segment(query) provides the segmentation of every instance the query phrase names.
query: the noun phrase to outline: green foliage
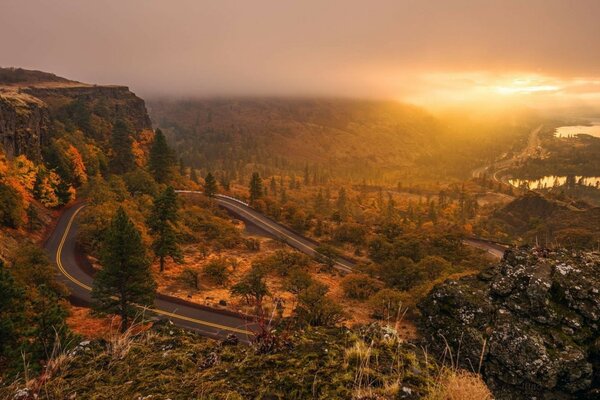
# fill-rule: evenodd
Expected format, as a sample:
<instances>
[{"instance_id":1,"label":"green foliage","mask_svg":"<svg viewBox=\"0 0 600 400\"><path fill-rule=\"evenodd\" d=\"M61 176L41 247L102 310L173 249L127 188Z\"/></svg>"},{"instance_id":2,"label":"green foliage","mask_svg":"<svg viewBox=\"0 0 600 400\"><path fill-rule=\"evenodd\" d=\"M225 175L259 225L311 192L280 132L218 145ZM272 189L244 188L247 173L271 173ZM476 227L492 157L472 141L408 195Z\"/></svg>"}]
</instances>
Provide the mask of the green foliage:
<instances>
[{"instance_id":1,"label":"green foliage","mask_svg":"<svg viewBox=\"0 0 600 400\"><path fill-rule=\"evenodd\" d=\"M418 263L417 268L425 275L427 279L432 281L436 279L444 273L449 273L452 268L452 264L446 260L438 256L426 256Z\"/></svg>"},{"instance_id":2,"label":"green foliage","mask_svg":"<svg viewBox=\"0 0 600 400\"><path fill-rule=\"evenodd\" d=\"M295 268L290 271L284 283L284 289L292 293L297 295L308 288L313 284L313 280L309 272L299 268Z\"/></svg>"},{"instance_id":3,"label":"green foliage","mask_svg":"<svg viewBox=\"0 0 600 400\"><path fill-rule=\"evenodd\" d=\"M0 266L0 336L12 335L5 341L0 339L0 347L6 347L6 352L0 353L6 357L13 370L17 371L24 367L23 362L27 362L33 371L39 370L41 362L50 358L56 343L66 344L70 335L69 330L65 323L67 312L64 301L66 294L66 288L55 280L56 272L54 267L50 263L44 250L32 244L24 244L10 256L11 264L10 269Z\"/></svg>"},{"instance_id":4,"label":"green foliage","mask_svg":"<svg viewBox=\"0 0 600 400\"><path fill-rule=\"evenodd\" d=\"M383 288L369 298L368 304L371 310L372 316L379 319L387 319L396 320L400 319L402 310L403 310L402 293L396 290L388 288Z\"/></svg>"},{"instance_id":5,"label":"green foliage","mask_svg":"<svg viewBox=\"0 0 600 400\"><path fill-rule=\"evenodd\" d=\"M399 258L385 262L381 268L380 275L383 281L389 286L403 290L407 290L416 285L424 281L426 278L424 271L420 270L411 259L404 257L399 257Z\"/></svg>"},{"instance_id":6,"label":"green foliage","mask_svg":"<svg viewBox=\"0 0 600 400\"><path fill-rule=\"evenodd\" d=\"M339 256L339 252L332 246L325 244L321 244L314 249L317 253L316 259L320 262L327 266L328 269L332 269L336 262L336 260Z\"/></svg>"},{"instance_id":7,"label":"green foliage","mask_svg":"<svg viewBox=\"0 0 600 400\"><path fill-rule=\"evenodd\" d=\"M205 208L197 206L186 206L181 210L182 230L182 239L189 243L194 243L199 241L203 241L214 245L216 249L225 248L233 248L242 241L240 232L228 220L214 216L210 211Z\"/></svg>"},{"instance_id":8,"label":"green foliage","mask_svg":"<svg viewBox=\"0 0 600 400\"><path fill-rule=\"evenodd\" d=\"M250 201L251 204L262 198L264 194L264 190L262 180L258 172L253 172L249 185Z\"/></svg>"},{"instance_id":9,"label":"green foliage","mask_svg":"<svg viewBox=\"0 0 600 400\"><path fill-rule=\"evenodd\" d=\"M259 266L253 266L242 278L239 282L231 287L230 291L233 296L242 297L249 304L253 303L258 306L261 304L264 297L270 295L270 293L265 280L265 273Z\"/></svg>"},{"instance_id":10,"label":"green foliage","mask_svg":"<svg viewBox=\"0 0 600 400\"><path fill-rule=\"evenodd\" d=\"M160 183L167 183L171 177L172 171L175 161L174 155L167 143L166 138L160 129L156 129L155 136L150 152L149 159L149 169L152 173L156 181Z\"/></svg>"},{"instance_id":11,"label":"green foliage","mask_svg":"<svg viewBox=\"0 0 600 400\"><path fill-rule=\"evenodd\" d=\"M131 195L135 195L144 194L151 196L156 196L159 191L158 185L152 176L147 172L140 168L138 168L123 175L123 179L128 190Z\"/></svg>"},{"instance_id":12,"label":"green foliage","mask_svg":"<svg viewBox=\"0 0 600 400\"><path fill-rule=\"evenodd\" d=\"M227 260L223 258L218 258L210 261L203 267L202 274L206 278L213 283L220 286L224 286L228 282L229 278L229 268Z\"/></svg>"},{"instance_id":13,"label":"green foliage","mask_svg":"<svg viewBox=\"0 0 600 400\"><path fill-rule=\"evenodd\" d=\"M206 176L205 179L204 190L204 194L208 197L214 197L217 192L218 188L217 187L217 182L214 176L209 172Z\"/></svg>"},{"instance_id":14,"label":"green foliage","mask_svg":"<svg viewBox=\"0 0 600 400\"><path fill-rule=\"evenodd\" d=\"M359 246L365 244L366 240L367 231L368 231L366 226L355 223L344 223L337 227L333 233L333 239L340 242L350 243Z\"/></svg>"},{"instance_id":15,"label":"green foliage","mask_svg":"<svg viewBox=\"0 0 600 400\"><path fill-rule=\"evenodd\" d=\"M23 200L18 192L14 189L7 185L0 183L0 226L3 226L13 228L18 228L22 223L24 213L23 206Z\"/></svg>"},{"instance_id":16,"label":"green foliage","mask_svg":"<svg viewBox=\"0 0 600 400\"><path fill-rule=\"evenodd\" d=\"M183 282L193 289L198 290L200 289L200 274L198 270L190 267L186 267L182 272L180 277Z\"/></svg>"},{"instance_id":17,"label":"green foliage","mask_svg":"<svg viewBox=\"0 0 600 400\"><path fill-rule=\"evenodd\" d=\"M307 324L313 326L334 326L343 321L346 317L341 306L327 296L328 287L320 283L314 283L298 294L298 303L294 312L297 319L301 324Z\"/></svg>"},{"instance_id":18,"label":"green foliage","mask_svg":"<svg viewBox=\"0 0 600 400\"><path fill-rule=\"evenodd\" d=\"M18 347L19 335L19 330L22 326L25 316L23 312L25 307L24 306L25 294L23 288L17 284L9 270L5 266L1 259L0 261L0 355L0 363L2 363L1 358L8 357L15 357L15 351Z\"/></svg>"},{"instance_id":19,"label":"green foliage","mask_svg":"<svg viewBox=\"0 0 600 400\"><path fill-rule=\"evenodd\" d=\"M179 245L179 241L176 230L178 219L178 206L177 195L172 187L169 186L155 199L151 213L148 219L147 224L154 239L152 246L154 252L160 261L160 272L164 271L165 259L170 256L175 262L182 262L183 258Z\"/></svg>"},{"instance_id":20,"label":"green foliage","mask_svg":"<svg viewBox=\"0 0 600 400\"><path fill-rule=\"evenodd\" d=\"M295 251L277 250L272 254L263 258L258 262L262 269L269 272L272 272L279 276L287 276L292 271L298 269L305 269L309 266L310 259L309 257L301 253Z\"/></svg>"},{"instance_id":21,"label":"green foliage","mask_svg":"<svg viewBox=\"0 0 600 400\"><path fill-rule=\"evenodd\" d=\"M156 286L150 270L150 263L146 255L145 249L142 243L140 234L127 215L123 208L119 208L113 218L105 236L100 258L100 262L103 267L95 276L92 293L92 297L94 301L94 308L101 313L115 313L121 316L121 329L125 330L128 325L128 319L136 310L134 305L149 306L153 304Z\"/></svg>"},{"instance_id":22,"label":"green foliage","mask_svg":"<svg viewBox=\"0 0 600 400\"><path fill-rule=\"evenodd\" d=\"M119 119L114 125L110 139L110 146L112 153L112 157L110 160L110 165L111 171L117 174L123 174L133 169L135 165L135 160L132 149L132 137L133 131L130 125L126 121Z\"/></svg>"},{"instance_id":23,"label":"green foliage","mask_svg":"<svg viewBox=\"0 0 600 400\"><path fill-rule=\"evenodd\" d=\"M341 285L345 296L352 299L363 300L367 299L379 290L382 286L379 281L364 274L347 274L341 281Z\"/></svg>"}]
</instances>

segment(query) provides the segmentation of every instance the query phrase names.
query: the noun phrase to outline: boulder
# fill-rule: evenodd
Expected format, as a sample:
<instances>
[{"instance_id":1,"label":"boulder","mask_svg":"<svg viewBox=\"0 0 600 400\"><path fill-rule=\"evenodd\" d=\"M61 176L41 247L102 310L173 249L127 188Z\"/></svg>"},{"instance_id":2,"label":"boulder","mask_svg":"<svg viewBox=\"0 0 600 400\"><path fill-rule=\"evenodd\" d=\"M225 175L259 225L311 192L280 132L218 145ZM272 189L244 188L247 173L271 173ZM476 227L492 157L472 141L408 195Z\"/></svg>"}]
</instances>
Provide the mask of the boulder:
<instances>
[{"instance_id":1,"label":"boulder","mask_svg":"<svg viewBox=\"0 0 600 400\"><path fill-rule=\"evenodd\" d=\"M436 286L419 306L422 316L419 326L428 349L446 360L469 370L481 371L497 399L596 399L600 391L600 254L556 249L521 248L508 250L501 262L476 275L448 281Z\"/></svg>"}]
</instances>

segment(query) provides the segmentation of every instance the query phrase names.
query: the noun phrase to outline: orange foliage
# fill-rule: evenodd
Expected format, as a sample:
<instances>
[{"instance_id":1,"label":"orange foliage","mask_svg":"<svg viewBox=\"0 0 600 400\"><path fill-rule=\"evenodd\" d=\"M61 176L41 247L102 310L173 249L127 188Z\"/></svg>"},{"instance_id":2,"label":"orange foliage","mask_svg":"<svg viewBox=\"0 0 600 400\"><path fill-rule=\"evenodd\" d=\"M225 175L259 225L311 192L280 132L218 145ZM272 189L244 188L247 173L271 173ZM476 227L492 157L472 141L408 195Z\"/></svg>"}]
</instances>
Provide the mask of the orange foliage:
<instances>
[{"instance_id":1,"label":"orange foliage","mask_svg":"<svg viewBox=\"0 0 600 400\"><path fill-rule=\"evenodd\" d=\"M86 171L86 168L81 155L79 151L70 143L67 150L67 156L70 162L72 171L79 184L83 184L87 182L88 178Z\"/></svg>"}]
</instances>

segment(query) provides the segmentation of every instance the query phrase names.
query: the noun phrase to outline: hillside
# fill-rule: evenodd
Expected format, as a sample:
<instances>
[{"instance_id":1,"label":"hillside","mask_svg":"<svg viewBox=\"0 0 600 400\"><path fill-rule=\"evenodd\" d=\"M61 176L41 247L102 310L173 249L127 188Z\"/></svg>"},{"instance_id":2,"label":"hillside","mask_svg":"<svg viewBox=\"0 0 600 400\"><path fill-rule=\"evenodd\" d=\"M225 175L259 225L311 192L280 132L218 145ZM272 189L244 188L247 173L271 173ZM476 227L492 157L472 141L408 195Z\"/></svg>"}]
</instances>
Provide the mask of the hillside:
<instances>
[{"instance_id":1,"label":"hillside","mask_svg":"<svg viewBox=\"0 0 600 400\"><path fill-rule=\"evenodd\" d=\"M528 192L499 209L484 223L490 229L495 226L500 227L501 231L508 233L513 239L532 244L538 243L546 245L559 245L582 249L596 249L600 238L600 207L594 207L581 202L570 202L556 199L533 192Z\"/></svg>"},{"instance_id":2,"label":"hillside","mask_svg":"<svg viewBox=\"0 0 600 400\"><path fill-rule=\"evenodd\" d=\"M326 175L355 179L396 179L408 168L417 164L431 155L436 146L440 129L435 119L420 108L392 102L322 99L225 99L180 101L158 100L148 102L154 123L167 131L178 152L187 163L196 167L233 172L248 165L258 165L260 169L273 171L288 170L304 171L306 164Z\"/></svg>"},{"instance_id":3,"label":"hillside","mask_svg":"<svg viewBox=\"0 0 600 400\"><path fill-rule=\"evenodd\" d=\"M151 126L143 100L122 86L97 86L76 82L48 73L17 68L0 68L0 234L4 239L0 251L0 258L6 257L10 250L7 244L23 240L27 235L39 239L39 232L49 221L49 211L74 199L78 188L91 176L108 171L111 152L109 140L117 121L122 121L130 129L139 162L143 162Z\"/></svg>"}]
</instances>

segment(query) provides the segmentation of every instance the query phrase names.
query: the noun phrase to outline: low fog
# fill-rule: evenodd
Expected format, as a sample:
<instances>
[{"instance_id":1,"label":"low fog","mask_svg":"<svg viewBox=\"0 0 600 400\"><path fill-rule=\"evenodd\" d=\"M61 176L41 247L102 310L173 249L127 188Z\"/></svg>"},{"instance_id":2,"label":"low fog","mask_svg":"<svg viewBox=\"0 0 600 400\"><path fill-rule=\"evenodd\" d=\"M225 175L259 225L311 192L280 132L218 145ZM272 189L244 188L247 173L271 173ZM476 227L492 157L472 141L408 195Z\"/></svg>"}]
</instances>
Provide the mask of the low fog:
<instances>
[{"instance_id":1,"label":"low fog","mask_svg":"<svg viewBox=\"0 0 600 400\"><path fill-rule=\"evenodd\" d=\"M522 85L522 76L527 77L525 86L542 88L514 93L542 95L549 101L576 93L579 98L595 98L600 86L600 23L600 2L592 0L575 2L554 0L438 1L265 1L105 1L97 2L4 0L0 6L0 65L44 70L85 82L128 85L141 96L312 95L403 99L416 102L466 100L471 92L513 94L511 87Z\"/></svg>"}]
</instances>

